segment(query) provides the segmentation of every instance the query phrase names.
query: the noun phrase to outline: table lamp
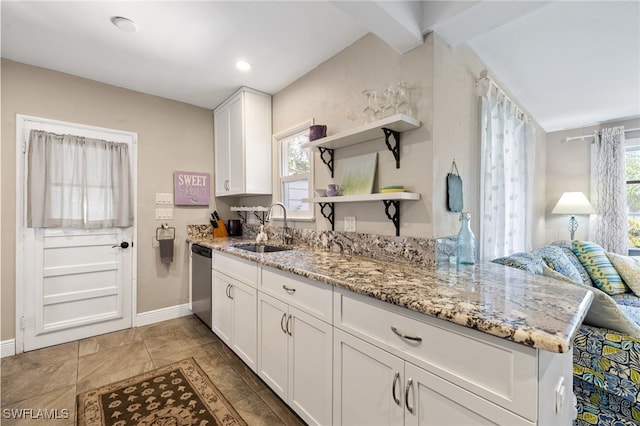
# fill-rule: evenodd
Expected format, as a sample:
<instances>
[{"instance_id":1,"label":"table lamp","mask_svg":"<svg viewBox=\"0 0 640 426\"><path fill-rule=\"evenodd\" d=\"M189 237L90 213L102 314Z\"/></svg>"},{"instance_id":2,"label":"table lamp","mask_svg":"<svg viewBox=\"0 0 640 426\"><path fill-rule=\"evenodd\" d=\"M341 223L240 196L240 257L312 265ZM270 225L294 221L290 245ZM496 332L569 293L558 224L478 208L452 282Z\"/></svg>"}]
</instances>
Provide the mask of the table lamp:
<instances>
[{"instance_id":1,"label":"table lamp","mask_svg":"<svg viewBox=\"0 0 640 426\"><path fill-rule=\"evenodd\" d=\"M551 212L553 214L561 214L570 215L568 228L570 232L571 240L574 240L575 231L578 229L578 223L574 215L582 214L585 215L596 213L590 202L582 192L565 192L561 197Z\"/></svg>"}]
</instances>

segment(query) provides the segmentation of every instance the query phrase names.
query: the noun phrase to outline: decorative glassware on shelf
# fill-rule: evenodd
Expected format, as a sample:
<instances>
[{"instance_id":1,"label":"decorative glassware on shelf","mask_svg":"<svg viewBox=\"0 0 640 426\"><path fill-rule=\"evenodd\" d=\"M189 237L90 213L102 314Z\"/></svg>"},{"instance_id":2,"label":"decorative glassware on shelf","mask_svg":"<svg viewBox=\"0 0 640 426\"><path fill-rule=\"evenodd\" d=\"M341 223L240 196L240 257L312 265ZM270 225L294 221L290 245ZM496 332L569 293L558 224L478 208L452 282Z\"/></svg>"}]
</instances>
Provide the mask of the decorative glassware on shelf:
<instances>
[{"instance_id":1,"label":"decorative glassware on shelf","mask_svg":"<svg viewBox=\"0 0 640 426\"><path fill-rule=\"evenodd\" d=\"M395 89L395 114L403 114L411 116L413 115L410 99L410 95L412 84L405 81L401 81L396 84Z\"/></svg>"},{"instance_id":2,"label":"decorative glassware on shelf","mask_svg":"<svg viewBox=\"0 0 640 426\"><path fill-rule=\"evenodd\" d=\"M457 234L456 245L456 258L458 264L475 264L475 238L470 226L470 216L469 212L461 212L460 216L461 226L459 233Z\"/></svg>"},{"instance_id":3,"label":"decorative glassware on shelf","mask_svg":"<svg viewBox=\"0 0 640 426\"><path fill-rule=\"evenodd\" d=\"M367 105L362 112L365 123L369 123L375 121L377 118L379 110L377 103L376 105L377 91L368 89L363 91L363 93L367 98Z\"/></svg>"}]
</instances>

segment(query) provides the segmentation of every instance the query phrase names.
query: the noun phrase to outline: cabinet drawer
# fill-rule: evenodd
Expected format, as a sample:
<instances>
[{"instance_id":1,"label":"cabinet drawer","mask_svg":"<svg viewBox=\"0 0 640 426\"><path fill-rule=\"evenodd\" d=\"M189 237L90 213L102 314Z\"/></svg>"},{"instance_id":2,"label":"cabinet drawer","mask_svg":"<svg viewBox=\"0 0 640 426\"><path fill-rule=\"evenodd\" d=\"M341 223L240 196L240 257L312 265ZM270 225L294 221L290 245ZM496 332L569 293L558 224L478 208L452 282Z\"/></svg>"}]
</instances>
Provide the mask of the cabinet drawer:
<instances>
[{"instance_id":1,"label":"cabinet drawer","mask_svg":"<svg viewBox=\"0 0 640 426\"><path fill-rule=\"evenodd\" d=\"M334 289L334 326L338 327L421 367L432 373L526 418L535 422L537 415L537 363L536 350L441 320L341 289ZM399 334L415 338L402 338Z\"/></svg>"},{"instance_id":2,"label":"cabinet drawer","mask_svg":"<svg viewBox=\"0 0 640 426\"><path fill-rule=\"evenodd\" d=\"M218 252L214 252L213 259L213 268L217 271L222 272L231 277L239 280L255 288L257 287L258 267L256 262L255 262L240 258L236 256Z\"/></svg>"},{"instance_id":3,"label":"cabinet drawer","mask_svg":"<svg viewBox=\"0 0 640 426\"><path fill-rule=\"evenodd\" d=\"M333 287L329 285L267 267L262 267L262 278L260 284L260 290L275 297L312 315L329 323L332 323L332 305L333 301L332 297Z\"/></svg>"}]
</instances>

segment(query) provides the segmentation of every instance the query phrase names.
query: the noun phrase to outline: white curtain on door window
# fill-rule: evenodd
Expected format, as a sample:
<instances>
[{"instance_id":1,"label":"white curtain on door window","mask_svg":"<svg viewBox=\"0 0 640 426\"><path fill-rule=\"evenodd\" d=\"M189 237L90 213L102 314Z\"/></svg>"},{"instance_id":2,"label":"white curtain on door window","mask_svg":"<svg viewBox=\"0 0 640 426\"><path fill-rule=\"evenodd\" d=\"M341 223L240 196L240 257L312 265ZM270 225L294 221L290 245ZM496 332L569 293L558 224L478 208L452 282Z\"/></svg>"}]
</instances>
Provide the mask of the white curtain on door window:
<instances>
[{"instance_id":1,"label":"white curtain on door window","mask_svg":"<svg viewBox=\"0 0 640 426\"><path fill-rule=\"evenodd\" d=\"M60 135L38 130L31 130L29 139L28 168L27 227L39 228L65 227L74 228L94 228L127 227L132 226L133 220L131 179L129 153L127 144L70 135Z\"/></svg>"},{"instance_id":2,"label":"white curtain on door window","mask_svg":"<svg viewBox=\"0 0 640 426\"><path fill-rule=\"evenodd\" d=\"M482 214L480 220L480 258L486 261L517 252L531 250L531 237L533 206L534 145L535 139L534 129L526 123L524 114L498 89L494 85L490 85L487 92L482 96L481 115L482 168L481 205Z\"/></svg>"},{"instance_id":3,"label":"white curtain on door window","mask_svg":"<svg viewBox=\"0 0 640 426\"><path fill-rule=\"evenodd\" d=\"M595 149L595 169L594 174L595 192L593 201L596 214L594 221L594 240L608 251L624 255L628 255L628 218L627 195L625 168L625 134L623 126L602 129L600 137L596 138Z\"/></svg>"}]
</instances>

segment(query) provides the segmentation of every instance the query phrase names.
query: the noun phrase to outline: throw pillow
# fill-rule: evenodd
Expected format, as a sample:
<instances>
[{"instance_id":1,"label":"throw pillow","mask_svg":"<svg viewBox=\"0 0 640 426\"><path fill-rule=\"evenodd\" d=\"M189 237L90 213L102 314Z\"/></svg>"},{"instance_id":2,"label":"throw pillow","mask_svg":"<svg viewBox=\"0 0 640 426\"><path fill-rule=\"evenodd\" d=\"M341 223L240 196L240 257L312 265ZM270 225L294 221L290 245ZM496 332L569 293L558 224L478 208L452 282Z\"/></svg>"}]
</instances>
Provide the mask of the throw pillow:
<instances>
[{"instance_id":1,"label":"throw pillow","mask_svg":"<svg viewBox=\"0 0 640 426\"><path fill-rule=\"evenodd\" d=\"M521 252L519 253L515 253L509 256L495 259L491 261L491 262L527 271L535 274L542 275L542 267L544 266L544 262L540 256L530 253Z\"/></svg>"},{"instance_id":2,"label":"throw pillow","mask_svg":"<svg viewBox=\"0 0 640 426\"><path fill-rule=\"evenodd\" d=\"M637 295L640 296L640 258L635 258L614 253L606 252L607 257L612 263L615 268L628 287Z\"/></svg>"},{"instance_id":3,"label":"throw pillow","mask_svg":"<svg viewBox=\"0 0 640 426\"><path fill-rule=\"evenodd\" d=\"M572 241L562 240L551 243L551 245L560 247L570 261L576 268L580 274L584 284L589 286L593 286L593 282L590 277L588 273L584 268L582 264L573 252L572 249Z\"/></svg>"},{"instance_id":4,"label":"throw pillow","mask_svg":"<svg viewBox=\"0 0 640 426\"><path fill-rule=\"evenodd\" d=\"M548 267L561 274L567 277L574 282L581 283L582 279L580 273L567 257L560 247L552 246L551 245L539 248L534 251L534 253L540 256L544 261Z\"/></svg>"},{"instance_id":5,"label":"throw pillow","mask_svg":"<svg viewBox=\"0 0 640 426\"><path fill-rule=\"evenodd\" d=\"M614 300L607 294L594 287L582 286L592 292L594 297L583 323L591 326L613 330L636 338L640 337L640 326L616 304ZM545 266L543 269L543 275L561 280L574 285L581 285L575 282Z\"/></svg>"},{"instance_id":6,"label":"throw pillow","mask_svg":"<svg viewBox=\"0 0 640 426\"><path fill-rule=\"evenodd\" d=\"M589 242L577 241L573 241L572 246L572 250L589 274L596 287L610 295L618 294L626 292L627 288L616 270L609 260L603 248L597 244Z\"/></svg>"}]
</instances>

